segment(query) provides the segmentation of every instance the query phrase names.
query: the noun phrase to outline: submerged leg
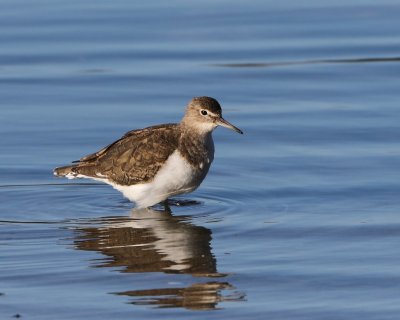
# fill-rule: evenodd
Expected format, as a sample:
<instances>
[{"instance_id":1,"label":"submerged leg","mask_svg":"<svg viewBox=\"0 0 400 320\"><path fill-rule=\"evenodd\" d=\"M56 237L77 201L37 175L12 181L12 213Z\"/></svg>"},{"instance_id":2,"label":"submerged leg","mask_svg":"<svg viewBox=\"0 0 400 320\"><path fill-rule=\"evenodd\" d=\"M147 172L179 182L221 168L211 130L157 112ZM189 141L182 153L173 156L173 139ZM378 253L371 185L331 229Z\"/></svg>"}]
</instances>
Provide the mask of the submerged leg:
<instances>
[{"instance_id":1,"label":"submerged leg","mask_svg":"<svg viewBox=\"0 0 400 320\"><path fill-rule=\"evenodd\" d=\"M167 199L162 202L162 203L164 207L164 211L168 213L172 213L171 209L168 202L168 199Z\"/></svg>"}]
</instances>

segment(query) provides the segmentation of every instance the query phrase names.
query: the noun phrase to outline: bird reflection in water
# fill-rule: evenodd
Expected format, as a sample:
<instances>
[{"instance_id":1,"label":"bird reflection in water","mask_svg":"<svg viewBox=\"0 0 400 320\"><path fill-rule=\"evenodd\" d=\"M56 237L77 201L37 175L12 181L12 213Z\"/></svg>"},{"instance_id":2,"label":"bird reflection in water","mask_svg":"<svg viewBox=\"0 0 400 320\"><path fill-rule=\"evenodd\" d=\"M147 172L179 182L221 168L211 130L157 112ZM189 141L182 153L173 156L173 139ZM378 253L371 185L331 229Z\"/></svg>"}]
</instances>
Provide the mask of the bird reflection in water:
<instances>
[{"instance_id":1,"label":"bird reflection in water","mask_svg":"<svg viewBox=\"0 0 400 320\"><path fill-rule=\"evenodd\" d=\"M173 216L168 212L157 211L150 209L133 209L129 218L104 218L96 221L97 225L93 228L93 220L88 227L82 226L77 228L78 232L74 242L77 249L101 252L109 258L97 261L96 267L122 267L121 272L135 273L144 272L157 272L190 274L197 277L213 278L213 281L192 284L186 287L173 287L142 290L134 290L114 293L118 295L125 295L133 298L131 304L151 305L161 307L181 307L192 309L208 310L217 308L218 303L224 301L242 301L246 297L243 293L236 291L234 287L227 282L215 281L227 275L217 272L216 260L211 251L211 231L207 228L190 224L190 217L180 216Z\"/></svg>"}]
</instances>

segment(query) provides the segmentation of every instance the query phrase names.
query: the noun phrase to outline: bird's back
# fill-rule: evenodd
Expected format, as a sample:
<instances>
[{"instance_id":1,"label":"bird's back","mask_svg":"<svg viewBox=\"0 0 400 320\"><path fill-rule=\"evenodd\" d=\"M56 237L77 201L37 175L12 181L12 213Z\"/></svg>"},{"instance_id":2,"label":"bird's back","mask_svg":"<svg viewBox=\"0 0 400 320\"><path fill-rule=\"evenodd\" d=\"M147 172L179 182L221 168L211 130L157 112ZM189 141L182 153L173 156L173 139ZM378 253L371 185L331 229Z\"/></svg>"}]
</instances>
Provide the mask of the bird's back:
<instances>
[{"instance_id":1,"label":"bird's back","mask_svg":"<svg viewBox=\"0 0 400 320\"><path fill-rule=\"evenodd\" d=\"M95 153L83 157L72 165L55 169L55 175L71 177L84 177L97 179L120 185L131 185L151 181L163 164L178 146L180 134L180 127L176 124L165 124L163 125L149 127L142 129L129 131L124 136Z\"/></svg>"}]
</instances>

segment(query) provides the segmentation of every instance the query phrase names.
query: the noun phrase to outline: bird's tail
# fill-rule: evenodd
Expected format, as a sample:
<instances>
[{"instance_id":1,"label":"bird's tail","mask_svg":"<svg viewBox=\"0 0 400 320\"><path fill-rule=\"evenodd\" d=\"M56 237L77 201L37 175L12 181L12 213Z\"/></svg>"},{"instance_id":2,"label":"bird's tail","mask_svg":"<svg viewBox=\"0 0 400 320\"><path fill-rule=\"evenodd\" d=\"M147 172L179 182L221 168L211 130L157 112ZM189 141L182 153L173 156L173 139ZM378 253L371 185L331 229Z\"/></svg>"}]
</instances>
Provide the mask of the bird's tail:
<instances>
[{"instance_id":1,"label":"bird's tail","mask_svg":"<svg viewBox=\"0 0 400 320\"><path fill-rule=\"evenodd\" d=\"M71 165L55 168L53 172L55 176L60 177L66 177L70 179L77 178L90 177L94 177L96 176L95 169L93 165L88 165L74 164L76 165Z\"/></svg>"},{"instance_id":2,"label":"bird's tail","mask_svg":"<svg viewBox=\"0 0 400 320\"><path fill-rule=\"evenodd\" d=\"M59 177L63 177L67 176L67 175L72 173L74 168L77 166L75 165L68 165L70 166L66 166L55 168L53 171L54 175Z\"/></svg>"}]
</instances>

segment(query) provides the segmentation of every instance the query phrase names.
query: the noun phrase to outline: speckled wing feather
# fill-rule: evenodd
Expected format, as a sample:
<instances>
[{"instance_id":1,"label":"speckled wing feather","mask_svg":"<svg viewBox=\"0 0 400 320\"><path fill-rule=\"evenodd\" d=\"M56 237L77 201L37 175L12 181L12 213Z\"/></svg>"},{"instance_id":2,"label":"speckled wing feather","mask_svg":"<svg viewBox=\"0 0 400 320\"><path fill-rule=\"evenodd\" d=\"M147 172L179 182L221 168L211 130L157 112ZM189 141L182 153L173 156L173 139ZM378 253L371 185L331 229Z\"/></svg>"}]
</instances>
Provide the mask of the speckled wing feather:
<instances>
[{"instance_id":1,"label":"speckled wing feather","mask_svg":"<svg viewBox=\"0 0 400 320\"><path fill-rule=\"evenodd\" d=\"M147 182L152 180L162 165L174 151L177 147L180 134L178 124L167 124L165 125L155 126L128 132L121 138L97 152L81 158L77 164L74 171L84 175L100 178L105 178L119 185L130 185Z\"/></svg>"}]
</instances>

